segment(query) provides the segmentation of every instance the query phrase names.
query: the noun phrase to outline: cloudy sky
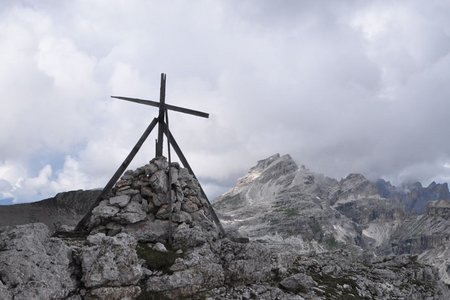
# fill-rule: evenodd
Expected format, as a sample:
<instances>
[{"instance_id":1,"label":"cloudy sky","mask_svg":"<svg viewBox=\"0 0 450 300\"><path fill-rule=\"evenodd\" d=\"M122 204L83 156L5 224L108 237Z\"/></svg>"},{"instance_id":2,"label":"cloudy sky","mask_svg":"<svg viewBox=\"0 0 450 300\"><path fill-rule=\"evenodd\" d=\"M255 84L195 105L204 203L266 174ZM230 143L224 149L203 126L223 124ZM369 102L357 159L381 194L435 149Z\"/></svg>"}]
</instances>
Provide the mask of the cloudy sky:
<instances>
[{"instance_id":1,"label":"cloudy sky","mask_svg":"<svg viewBox=\"0 0 450 300\"><path fill-rule=\"evenodd\" d=\"M158 100L160 72L167 73L167 103L210 112L210 120L171 112L170 123L174 134L208 193L213 196L227 189L258 160L275 153L290 153L297 163L336 178L358 171L373 179L383 177L397 184L410 180L450 182L450 174L450 2L446 0L420 1L374 1L250 0L140 1L136 0L12 1L0 0L0 203L33 201L51 196L60 191L102 187L118 167L157 112L155 108L110 99L110 94ZM134 168L144 164L154 156L154 134L130 166Z\"/></svg>"}]
</instances>

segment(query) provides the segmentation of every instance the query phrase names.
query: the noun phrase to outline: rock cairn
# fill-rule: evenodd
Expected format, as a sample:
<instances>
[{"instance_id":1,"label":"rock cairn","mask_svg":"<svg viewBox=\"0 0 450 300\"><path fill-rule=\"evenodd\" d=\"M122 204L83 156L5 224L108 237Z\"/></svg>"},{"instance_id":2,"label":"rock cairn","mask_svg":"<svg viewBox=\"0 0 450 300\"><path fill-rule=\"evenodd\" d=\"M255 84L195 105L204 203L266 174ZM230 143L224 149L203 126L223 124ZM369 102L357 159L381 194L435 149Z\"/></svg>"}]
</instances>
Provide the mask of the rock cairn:
<instances>
[{"instance_id":1,"label":"rock cairn","mask_svg":"<svg viewBox=\"0 0 450 300\"><path fill-rule=\"evenodd\" d=\"M198 182L186 168L181 168L177 162L170 165L164 157L153 158L150 163L133 171L128 170L116 184L107 198L100 203L93 211L88 227L91 234L98 233L103 233L109 236L114 236L122 232L133 235L140 242L167 242L170 223L169 188L172 201L172 231L175 244L192 243L197 239L210 238L217 238L219 232L211 216L210 207L207 200L202 196L200 187ZM190 239L193 232L200 234L194 240Z\"/></svg>"}]
</instances>

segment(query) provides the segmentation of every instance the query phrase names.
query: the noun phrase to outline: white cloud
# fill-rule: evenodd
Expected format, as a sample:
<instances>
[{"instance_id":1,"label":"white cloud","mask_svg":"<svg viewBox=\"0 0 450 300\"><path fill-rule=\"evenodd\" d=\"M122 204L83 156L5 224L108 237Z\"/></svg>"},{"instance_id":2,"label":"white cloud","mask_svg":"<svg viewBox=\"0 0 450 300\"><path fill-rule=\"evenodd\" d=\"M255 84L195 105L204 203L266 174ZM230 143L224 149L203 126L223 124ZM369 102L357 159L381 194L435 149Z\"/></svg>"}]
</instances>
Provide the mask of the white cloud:
<instances>
[{"instance_id":1,"label":"white cloud","mask_svg":"<svg viewBox=\"0 0 450 300\"><path fill-rule=\"evenodd\" d=\"M269 1L175 1L168 3L156 1L69 1L71 2L27 1L4 4L0 13L0 112L0 192L3 198L13 196L18 201L35 200L63 190L103 186L128 153L157 111L153 108L109 99L114 94L157 100L159 92L159 72L168 72L167 102L210 112L211 118L207 120L170 112L171 129L199 177L206 178L210 190L215 193L259 159L277 152L290 153L300 163L333 176L343 176L349 172L361 172L373 178L384 176L395 181L415 179L426 181L450 178L449 170L441 166L450 159L450 143L445 137L449 118L450 36L449 5L445 0L425 4L421 1L398 2L378 1L367 3L351 1L285 1L283 5ZM131 167L136 167L153 158L154 133ZM43 162L34 160L41 153L50 153Z\"/></svg>"},{"instance_id":2,"label":"white cloud","mask_svg":"<svg viewBox=\"0 0 450 300\"><path fill-rule=\"evenodd\" d=\"M19 162L7 162L0 166L0 172L1 176L0 185L2 198L13 198L15 202L27 202L39 200L62 191L81 189L93 188L100 182L96 182L80 169L79 162L69 156L67 156L61 169L54 173L52 165L46 165L40 169L36 176L31 176Z\"/></svg>"},{"instance_id":3,"label":"white cloud","mask_svg":"<svg viewBox=\"0 0 450 300\"><path fill-rule=\"evenodd\" d=\"M66 38L44 37L39 43L38 51L36 57L38 70L52 79L55 89L64 91L64 93L72 93L87 88L92 88L94 79L93 75L94 67L96 63L95 59L79 52L76 47L70 39ZM86 93L92 93L89 89Z\"/></svg>"}]
</instances>

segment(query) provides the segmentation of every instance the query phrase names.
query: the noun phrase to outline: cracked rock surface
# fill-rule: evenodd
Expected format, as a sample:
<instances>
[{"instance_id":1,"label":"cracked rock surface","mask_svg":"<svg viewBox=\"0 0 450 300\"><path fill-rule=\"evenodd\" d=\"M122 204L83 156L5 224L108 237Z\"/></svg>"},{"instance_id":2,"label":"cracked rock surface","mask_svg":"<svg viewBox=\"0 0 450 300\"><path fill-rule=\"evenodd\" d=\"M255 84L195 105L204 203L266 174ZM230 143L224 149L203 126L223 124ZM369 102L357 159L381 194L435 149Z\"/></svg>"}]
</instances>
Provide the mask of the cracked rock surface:
<instances>
[{"instance_id":1,"label":"cracked rock surface","mask_svg":"<svg viewBox=\"0 0 450 300\"><path fill-rule=\"evenodd\" d=\"M0 299L58 299L67 297L76 289L77 285L75 278L72 275L73 270L72 266L72 250L60 239L50 237L48 227L40 223L32 223L34 224L21 225L10 227L0 227Z\"/></svg>"}]
</instances>

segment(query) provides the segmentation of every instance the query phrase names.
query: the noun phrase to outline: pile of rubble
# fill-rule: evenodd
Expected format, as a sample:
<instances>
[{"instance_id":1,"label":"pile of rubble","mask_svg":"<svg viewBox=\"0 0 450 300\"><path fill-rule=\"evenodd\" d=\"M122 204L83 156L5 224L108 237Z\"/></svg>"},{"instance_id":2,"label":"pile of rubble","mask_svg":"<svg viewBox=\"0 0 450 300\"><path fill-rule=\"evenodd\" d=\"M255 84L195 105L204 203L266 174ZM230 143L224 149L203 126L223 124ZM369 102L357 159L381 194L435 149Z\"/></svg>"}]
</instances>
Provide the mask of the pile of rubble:
<instances>
[{"instance_id":1,"label":"pile of rubble","mask_svg":"<svg viewBox=\"0 0 450 300\"><path fill-rule=\"evenodd\" d=\"M132 171L128 170L116 184L111 192L93 211L88 227L91 234L98 233L103 233L109 236L114 236L119 233L124 232L133 236L140 242L156 242L167 243L169 231L173 233L174 241L178 247L185 246L191 246L196 240L213 239L218 237L219 231L213 220L211 209L207 200L202 195L198 182L186 168L181 168L177 162L170 165L164 157L154 158L149 164Z\"/></svg>"}]
</instances>

